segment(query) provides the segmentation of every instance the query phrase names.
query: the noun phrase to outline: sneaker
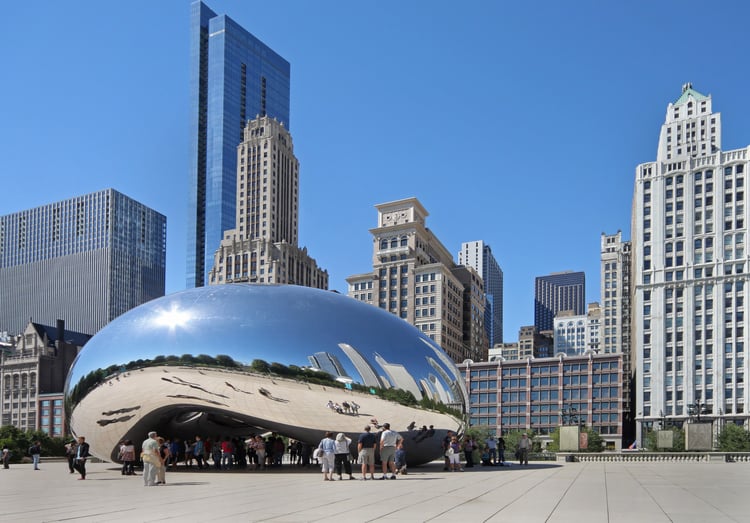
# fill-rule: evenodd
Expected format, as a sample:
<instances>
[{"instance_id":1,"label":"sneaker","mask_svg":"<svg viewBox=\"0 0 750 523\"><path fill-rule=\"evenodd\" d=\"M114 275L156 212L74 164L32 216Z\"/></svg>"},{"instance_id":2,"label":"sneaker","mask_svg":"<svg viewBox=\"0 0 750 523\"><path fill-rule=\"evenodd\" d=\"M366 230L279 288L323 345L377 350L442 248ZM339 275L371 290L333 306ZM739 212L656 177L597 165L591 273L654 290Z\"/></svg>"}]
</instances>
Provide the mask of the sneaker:
<instances>
[{"instance_id":1,"label":"sneaker","mask_svg":"<svg viewBox=\"0 0 750 523\"><path fill-rule=\"evenodd\" d=\"M395 474L392 474L389 479L393 480L397 479Z\"/></svg>"},{"instance_id":2,"label":"sneaker","mask_svg":"<svg viewBox=\"0 0 750 523\"><path fill-rule=\"evenodd\" d=\"M384 475L383 475L378 479L383 480L387 479L388 478Z\"/></svg>"}]
</instances>

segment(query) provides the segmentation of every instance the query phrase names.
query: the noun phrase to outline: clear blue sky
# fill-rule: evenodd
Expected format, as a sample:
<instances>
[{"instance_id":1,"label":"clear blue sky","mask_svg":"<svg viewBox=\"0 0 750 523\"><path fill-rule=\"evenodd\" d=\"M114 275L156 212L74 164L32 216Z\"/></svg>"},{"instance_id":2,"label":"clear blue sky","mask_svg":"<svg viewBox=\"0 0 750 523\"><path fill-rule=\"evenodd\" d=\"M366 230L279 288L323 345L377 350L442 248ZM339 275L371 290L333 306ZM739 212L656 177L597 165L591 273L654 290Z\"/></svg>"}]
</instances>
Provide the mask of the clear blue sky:
<instances>
[{"instance_id":1,"label":"clear blue sky","mask_svg":"<svg viewBox=\"0 0 750 523\"><path fill-rule=\"evenodd\" d=\"M629 239L631 195L636 164L655 159L658 135L668 103L677 99L684 81L712 97L714 110L723 113L723 149L740 148L750 143L747 79L749 2L644 1L500 2L291 0L270 2L208 0L213 11L227 14L291 62L291 130L301 167L300 242L330 275L330 288L346 292L346 276L371 270L372 242L368 230L376 225L375 204L415 196L430 213L428 225L455 256L462 242L481 239L489 243L505 274L505 341L516 341L518 326L532 324L534 276L565 270L586 271L588 301L599 301L599 234L621 231ZM4 27L0 34L2 77L0 84L0 156L2 163L1 215L112 187L168 216L167 293L184 289L187 203L189 0L72 1L27 1L3 3Z\"/></svg>"}]
</instances>

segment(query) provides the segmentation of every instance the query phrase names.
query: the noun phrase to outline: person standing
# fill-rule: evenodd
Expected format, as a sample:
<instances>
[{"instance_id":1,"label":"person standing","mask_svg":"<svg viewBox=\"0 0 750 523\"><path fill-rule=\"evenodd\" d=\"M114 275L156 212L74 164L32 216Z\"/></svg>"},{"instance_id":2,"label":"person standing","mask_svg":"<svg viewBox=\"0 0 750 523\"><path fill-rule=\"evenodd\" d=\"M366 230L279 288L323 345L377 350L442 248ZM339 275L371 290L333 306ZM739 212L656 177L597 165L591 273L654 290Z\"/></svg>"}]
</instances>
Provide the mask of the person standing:
<instances>
[{"instance_id":1,"label":"person standing","mask_svg":"<svg viewBox=\"0 0 750 523\"><path fill-rule=\"evenodd\" d=\"M75 462L77 450L77 442L74 438L70 442L65 445L65 451L69 469L70 474L75 474Z\"/></svg>"},{"instance_id":2,"label":"person standing","mask_svg":"<svg viewBox=\"0 0 750 523\"><path fill-rule=\"evenodd\" d=\"M193 456L195 459L199 470L203 468L204 456L204 442L202 441L200 436L195 436L195 443L192 447Z\"/></svg>"},{"instance_id":3,"label":"person standing","mask_svg":"<svg viewBox=\"0 0 750 523\"><path fill-rule=\"evenodd\" d=\"M470 435L465 435L463 439L463 447L465 458L466 464L466 468L474 468L473 453L475 449L475 444L473 439Z\"/></svg>"},{"instance_id":4,"label":"person standing","mask_svg":"<svg viewBox=\"0 0 750 523\"><path fill-rule=\"evenodd\" d=\"M33 460L34 470L40 470L39 467L40 458L42 449L40 441L35 441L29 449L29 453Z\"/></svg>"},{"instance_id":5,"label":"person standing","mask_svg":"<svg viewBox=\"0 0 750 523\"><path fill-rule=\"evenodd\" d=\"M157 439L159 459L159 462L157 470L157 484L166 484L165 476L167 465L169 461L170 455L170 451L169 444L165 442L164 438L158 437Z\"/></svg>"},{"instance_id":6,"label":"person standing","mask_svg":"<svg viewBox=\"0 0 750 523\"><path fill-rule=\"evenodd\" d=\"M227 470L231 468L233 463L233 457L234 447L228 435L221 444L222 457L221 458L221 467L223 470Z\"/></svg>"},{"instance_id":7,"label":"person standing","mask_svg":"<svg viewBox=\"0 0 750 523\"><path fill-rule=\"evenodd\" d=\"M324 473L324 481L333 481L334 464L335 454L335 443L332 432L325 432L325 437L320 441L316 454L321 464L323 475Z\"/></svg>"},{"instance_id":8,"label":"person standing","mask_svg":"<svg viewBox=\"0 0 750 523\"><path fill-rule=\"evenodd\" d=\"M454 434L453 431L448 430L442 442L442 448L444 456L444 471L452 470L452 464L449 457L449 450L451 446L452 439Z\"/></svg>"},{"instance_id":9,"label":"person standing","mask_svg":"<svg viewBox=\"0 0 750 523\"><path fill-rule=\"evenodd\" d=\"M364 432L358 437L358 461L361 466L362 480L366 480L368 468L370 475L370 479L374 480L374 467L375 449L377 442L375 435L372 434L370 424L364 427Z\"/></svg>"},{"instance_id":10,"label":"person standing","mask_svg":"<svg viewBox=\"0 0 750 523\"><path fill-rule=\"evenodd\" d=\"M490 436L486 441L487 448L489 461L493 466L497 464L497 444L494 437Z\"/></svg>"},{"instance_id":11,"label":"person standing","mask_svg":"<svg viewBox=\"0 0 750 523\"><path fill-rule=\"evenodd\" d=\"M342 480L342 465L350 480L354 479L352 473L350 457L350 451L351 439L347 437L344 433L338 433L335 442L335 469L339 480Z\"/></svg>"},{"instance_id":12,"label":"person standing","mask_svg":"<svg viewBox=\"0 0 750 523\"><path fill-rule=\"evenodd\" d=\"M380 454L383 474L380 479L387 479L386 476L389 469L390 469L391 473L390 479L396 479L395 456L396 447L398 443L402 438L399 433L391 430L389 423L384 423L382 428L386 429L381 433L380 442Z\"/></svg>"},{"instance_id":13,"label":"person standing","mask_svg":"<svg viewBox=\"0 0 750 523\"><path fill-rule=\"evenodd\" d=\"M2 452L1 456L4 470L5 469L9 469L9 464L11 452L7 445L3 445Z\"/></svg>"},{"instance_id":14,"label":"person standing","mask_svg":"<svg viewBox=\"0 0 750 523\"><path fill-rule=\"evenodd\" d=\"M460 446L458 438L455 434L451 438L448 449L446 453L449 460L450 466L450 471L459 471L463 472L464 470L460 465Z\"/></svg>"},{"instance_id":15,"label":"person standing","mask_svg":"<svg viewBox=\"0 0 750 523\"><path fill-rule=\"evenodd\" d=\"M518 443L519 459L519 464L528 466L528 456L531 445L531 442L528 437L526 433L524 433Z\"/></svg>"},{"instance_id":16,"label":"person standing","mask_svg":"<svg viewBox=\"0 0 750 523\"><path fill-rule=\"evenodd\" d=\"M158 467L160 466L159 449L159 445L157 441L157 433L154 431L150 431L148 435L147 439L143 441L141 457L143 462L143 474L144 486L152 486L156 485L156 478Z\"/></svg>"},{"instance_id":17,"label":"person standing","mask_svg":"<svg viewBox=\"0 0 750 523\"><path fill-rule=\"evenodd\" d=\"M504 439L501 435L498 439L497 443L498 457L500 466L504 466L505 456L505 441Z\"/></svg>"},{"instance_id":18,"label":"person standing","mask_svg":"<svg viewBox=\"0 0 750 523\"><path fill-rule=\"evenodd\" d=\"M79 472L81 476L79 480L86 480L86 459L90 456L89 451L89 444L85 440L85 436L78 436L78 444L76 448L76 452L75 463L74 468Z\"/></svg>"},{"instance_id":19,"label":"person standing","mask_svg":"<svg viewBox=\"0 0 750 523\"><path fill-rule=\"evenodd\" d=\"M122 445L120 449L120 458L123 462L123 466L121 472L122 475L134 475L135 449L132 440L125 440Z\"/></svg>"}]
</instances>

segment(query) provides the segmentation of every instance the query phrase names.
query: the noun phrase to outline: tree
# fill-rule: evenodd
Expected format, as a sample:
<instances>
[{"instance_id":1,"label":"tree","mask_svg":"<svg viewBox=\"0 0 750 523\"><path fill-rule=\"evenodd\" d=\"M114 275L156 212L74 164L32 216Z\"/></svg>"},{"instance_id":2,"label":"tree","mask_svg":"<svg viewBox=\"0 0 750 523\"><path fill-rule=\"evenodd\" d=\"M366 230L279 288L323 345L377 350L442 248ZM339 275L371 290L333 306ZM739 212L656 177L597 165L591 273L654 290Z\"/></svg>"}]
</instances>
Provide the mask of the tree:
<instances>
[{"instance_id":1,"label":"tree","mask_svg":"<svg viewBox=\"0 0 750 523\"><path fill-rule=\"evenodd\" d=\"M587 427L582 427L580 432L586 432L588 440L586 449L581 449L582 452L590 452L588 453L602 452L604 449L604 442L601 436L598 432L591 428Z\"/></svg>"},{"instance_id":2,"label":"tree","mask_svg":"<svg viewBox=\"0 0 750 523\"><path fill-rule=\"evenodd\" d=\"M269 372L270 368L269 364L265 361L260 359L254 359L251 363L250 367L254 371L259 373L266 374Z\"/></svg>"},{"instance_id":3,"label":"tree","mask_svg":"<svg viewBox=\"0 0 750 523\"><path fill-rule=\"evenodd\" d=\"M742 427L733 423L726 423L723 428L718 437L718 442L719 450L725 452L734 452L741 451L745 452L750 451L750 433Z\"/></svg>"}]
</instances>

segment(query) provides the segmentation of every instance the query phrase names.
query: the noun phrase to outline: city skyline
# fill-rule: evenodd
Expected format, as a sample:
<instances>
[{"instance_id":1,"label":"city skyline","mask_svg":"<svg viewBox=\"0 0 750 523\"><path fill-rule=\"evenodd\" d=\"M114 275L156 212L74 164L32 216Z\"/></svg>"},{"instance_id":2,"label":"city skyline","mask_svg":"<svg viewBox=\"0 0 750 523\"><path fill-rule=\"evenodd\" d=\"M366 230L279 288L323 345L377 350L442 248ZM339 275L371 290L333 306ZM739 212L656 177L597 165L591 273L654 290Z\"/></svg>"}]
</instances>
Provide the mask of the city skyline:
<instances>
[{"instance_id":1,"label":"city skyline","mask_svg":"<svg viewBox=\"0 0 750 523\"><path fill-rule=\"evenodd\" d=\"M654 157L665 105L678 99L681 84L691 82L699 92L716 97L715 110L726 115L722 124L726 151L750 143L742 71L727 76L744 54L735 41L748 5L718 5L710 11L723 22L723 29L690 50L690 60L675 60L675 49L698 12L698 2L614 6L545 4L546 9L472 4L458 12L448 2L431 3L431 10L392 3L342 8L334 3L242 6L225 0L207 1L209 8L232 18L291 63L291 107L296 151L303 174L300 190L300 244L307 246L330 275L330 289L346 292L346 276L371 265L370 222L376 203L418 197L430 211L431 228L452 253L464 242L480 239L490 245L504 273L504 340L515 340L519 326L533 324L534 277L567 270L586 272L590 282L599 280L600 234L621 231L628 240L634 174L639 163ZM7 6L12 20L30 20L30 25L14 23L3 36L9 81L0 88L5 124L0 138L6 163L0 216L111 187L168 216L167 294L185 288L188 182L190 1L118 5L84 1L74 10L50 1ZM590 283L585 301L599 301L599 285Z\"/></svg>"}]
</instances>

